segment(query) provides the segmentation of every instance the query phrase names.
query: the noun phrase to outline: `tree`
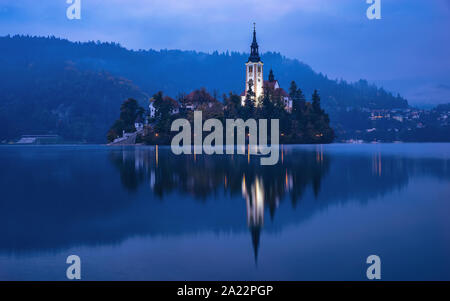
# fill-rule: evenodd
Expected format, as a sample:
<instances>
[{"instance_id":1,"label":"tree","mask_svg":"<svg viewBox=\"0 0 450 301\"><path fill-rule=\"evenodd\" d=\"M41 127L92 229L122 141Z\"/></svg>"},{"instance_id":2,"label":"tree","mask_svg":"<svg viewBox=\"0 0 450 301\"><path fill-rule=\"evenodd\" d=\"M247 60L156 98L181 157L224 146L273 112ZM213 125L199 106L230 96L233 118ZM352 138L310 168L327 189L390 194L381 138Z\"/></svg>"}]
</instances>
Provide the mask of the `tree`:
<instances>
[{"instance_id":1,"label":"tree","mask_svg":"<svg viewBox=\"0 0 450 301\"><path fill-rule=\"evenodd\" d=\"M247 91L245 100L244 105L245 103L244 112L244 118L247 119L252 118L254 114L255 110L255 94L253 91L253 82L251 79L249 82L249 86Z\"/></svg>"},{"instance_id":2,"label":"tree","mask_svg":"<svg viewBox=\"0 0 450 301\"><path fill-rule=\"evenodd\" d=\"M240 96L230 92L228 98L225 94L224 97L225 110L224 114L226 118L235 118L235 117L240 115L242 111L241 97Z\"/></svg>"},{"instance_id":3,"label":"tree","mask_svg":"<svg viewBox=\"0 0 450 301\"><path fill-rule=\"evenodd\" d=\"M323 110L321 108L320 101L320 97L317 91L318 90L314 90L314 92L312 96L312 107L314 111L314 113L319 114L323 113Z\"/></svg>"},{"instance_id":4,"label":"tree","mask_svg":"<svg viewBox=\"0 0 450 301\"><path fill-rule=\"evenodd\" d=\"M314 143L328 143L333 141L334 137L334 132L328 123L330 122L329 117L321 107L320 101L320 97L316 89L312 96L312 103L310 107L308 119L308 127L309 139Z\"/></svg>"},{"instance_id":5,"label":"tree","mask_svg":"<svg viewBox=\"0 0 450 301\"><path fill-rule=\"evenodd\" d=\"M289 95L292 100L292 113L295 118L300 121L302 118L304 114L306 101L302 91L299 87L298 89L295 81L292 81L291 84L289 91Z\"/></svg>"},{"instance_id":6,"label":"tree","mask_svg":"<svg viewBox=\"0 0 450 301\"><path fill-rule=\"evenodd\" d=\"M189 94L190 98L190 99L195 106L199 105L211 103L217 101L216 97L209 94L205 87L200 89L196 90Z\"/></svg>"},{"instance_id":7,"label":"tree","mask_svg":"<svg viewBox=\"0 0 450 301\"><path fill-rule=\"evenodd\" d=\"M178 103L173 99L167 96L163 96L163 94L161 91L152 96L153 105L155 109L155 125L154 127L156 132L160 135L168 134L170 131L170 127L172 119L172 114Z\"/></svg>"},{"instance_id":8,"label":"tree","mask_svg":"<svg viewBox=\"0 0 450 301\"><path fill-rule=\"evenodd\" d=\"M134 127L134 123L139 114L142 114L143 110L144 109L140 110L137 101L134 99L130 98L125 101L122 104L120 108L120 120L123 121L123 124L125 132L134 132L135 128Z\"/></svg>"},{"instance_id":9,"label":"tree","mask_svg":"<svg viewBox=\"0 0 450 301\"><path fill-rule=\"evenodd\" d=\"M273 89L269 86L264 86L264 93L262 97L261 104L259 111L261 112L260 117L263 118L270 118L274 115L275 107L273 102L272 101L274 93Z\"/></svg>"},{"instance_id":10,"label":"tree","mask_svg":"<svg viewBox=\"0 0 450 301\"><path fill-rule=\"evenodd\" d=\"M129 98L123 102L120 108L120 115L119 119L115 121L113 125L107 133L107 138L109 142L120 136L125 132L130 133L135 131L135 122L138 117L142 118L144 113L144 108L140 107L138 103L135 99Z\"/></svg>"},{"instance_id":11,"label":"tree","mask_svg":"<svg viewBox=\"0 0 450 301\"><path fill-rule=\"evenodd\" d=\"M296 81L292 81L290 85L289 92L289 96L290 94L291 99L294 99L296 95L297 91L297 86L295 82Z\"/></svg>"}]
</instances>

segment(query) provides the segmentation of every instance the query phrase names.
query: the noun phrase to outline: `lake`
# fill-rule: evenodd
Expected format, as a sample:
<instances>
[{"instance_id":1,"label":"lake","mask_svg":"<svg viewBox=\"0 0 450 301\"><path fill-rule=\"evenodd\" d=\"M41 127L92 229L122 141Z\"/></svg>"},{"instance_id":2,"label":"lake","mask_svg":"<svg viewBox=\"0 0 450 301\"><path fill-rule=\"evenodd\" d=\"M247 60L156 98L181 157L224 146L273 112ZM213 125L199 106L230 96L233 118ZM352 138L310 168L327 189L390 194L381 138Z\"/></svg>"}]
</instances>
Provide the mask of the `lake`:
<instances>
[{"instance_id":1,"label":"lake","mask_svg":"<svg viewBox=\"0 0 450 301\"><path fill-rule=\"evenodd\" d=\"M366 280L367 256L378 255L381 259L382 280L450 280L450 144L332 144L328 145L282 146L279 163L274 166L261 166L259 156L233 155L173 155L168 147L46 146L0 146L0 280L66 280L66 257L73 254L81 257L82 280Z\"/></svg>"}]
</instances>

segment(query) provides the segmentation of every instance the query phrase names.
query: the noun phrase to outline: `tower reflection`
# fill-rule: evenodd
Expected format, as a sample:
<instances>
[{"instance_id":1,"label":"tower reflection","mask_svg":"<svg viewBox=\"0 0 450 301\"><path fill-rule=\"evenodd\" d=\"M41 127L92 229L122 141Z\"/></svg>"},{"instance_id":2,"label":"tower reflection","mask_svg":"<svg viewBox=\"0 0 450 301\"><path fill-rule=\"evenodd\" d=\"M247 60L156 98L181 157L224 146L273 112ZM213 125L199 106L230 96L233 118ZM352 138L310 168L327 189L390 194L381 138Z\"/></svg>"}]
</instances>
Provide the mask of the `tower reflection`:
<instances>
[{"instance_id":1,"label":"tower reflection","mask_svg":"<svg viewBox=\"0 0 450 301\"><path fill-rule=\"evenodd\" d=\"M317 198L319 193L321 179L326 174L329 167L329 160L322 149L319 154L311 151L291 154L291 149L283 147L282 152L283 161L273 166L261 166L259 156L212 156L196 154L195 156L183 155L179 156L173 155L168 148L156 148L137 148L124 150L128 155L111 152L110 158L113 164L120 170L122 183L130 192L135 192L140 182L149 181L152 192L163 200L167 194L174 192L192 196L197 200L204 202L209 201L220 193L234 197L242 197L246 205L247 226L251 234L255 261L257 261L261 232L264 226L264 219L267 210L272 220L281 201L290 200L294 209L309 185ZM134 159L134 163L128 162Z\"/></svg>"},{"instance_id":2,"label":"tower reflection","mask_svg":"<svg viewBox=\"0 0 450 301\"><path fill-rule=\"evenodd\" d=\"M250 190L248 190L244 175L242 182L242 194L246 201L247 215L247 223L251 233L254 253L255 262L257 261L259 245L261 229L262 229L264 222L264 188L262 182L258 176L250 186Z\"/></svg>"},{"instance_id":3,"label":"tower reflection","mask_svg":"<svg viewBox=\"0 0 450 301\"><path fill-rule=\"evenodd\" d=\"M266 233L272 233L292 224L299 225L331 206L342 206L354 203L366 204L407 188L414 178L420 178L422 183L449 181L450 177L449 158L434 146L424 146L425 151L418 152L419 146L408 155L411 145L347 146L283 146L283 161L274 166L261 166L259 156L240 156L195 156L175 156L167 147L92 147L24 148L0 150L0 162L4 172L0 174L0 183L3 193L0 203L0 252L22 252L52 250L78 245L94 245L115 244L137 235L152 237L158 236L187 235L200 232L229 233L250 233L252 238L255 260L260 257Z\"/></svg>"}]
</instances>

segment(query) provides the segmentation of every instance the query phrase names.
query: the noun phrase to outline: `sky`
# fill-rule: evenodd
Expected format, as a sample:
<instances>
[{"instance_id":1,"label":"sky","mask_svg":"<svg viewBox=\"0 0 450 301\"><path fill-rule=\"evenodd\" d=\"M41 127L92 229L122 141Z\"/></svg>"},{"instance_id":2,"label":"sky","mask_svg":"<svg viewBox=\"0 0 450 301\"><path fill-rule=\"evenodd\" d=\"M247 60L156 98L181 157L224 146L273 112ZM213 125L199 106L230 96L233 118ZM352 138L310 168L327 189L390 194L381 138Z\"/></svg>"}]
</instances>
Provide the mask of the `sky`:
<instances>
[{"instance_id":1,"label":"sky","mask_svg":"<svg viewBox=\"0 0 450 301\"><path fill-rule=\"evenodd\" d=\"M381 0L381 20L369 20L365 13L370 5L364 0L118 0L81 0L81 20L69 20L65 14L71 0L0 0L0 35L21 34L62 37L74 41L99 41L117 42L125 47L133 49L178 49L211 52L215 50L249 52L253 23L255 22L261 52L274 51L291 58L296 58L329 77L354 81L363 78L380 85L391 91L400 93L413 104L450 103L450 0Z\"/></svg>"}]
</instances>

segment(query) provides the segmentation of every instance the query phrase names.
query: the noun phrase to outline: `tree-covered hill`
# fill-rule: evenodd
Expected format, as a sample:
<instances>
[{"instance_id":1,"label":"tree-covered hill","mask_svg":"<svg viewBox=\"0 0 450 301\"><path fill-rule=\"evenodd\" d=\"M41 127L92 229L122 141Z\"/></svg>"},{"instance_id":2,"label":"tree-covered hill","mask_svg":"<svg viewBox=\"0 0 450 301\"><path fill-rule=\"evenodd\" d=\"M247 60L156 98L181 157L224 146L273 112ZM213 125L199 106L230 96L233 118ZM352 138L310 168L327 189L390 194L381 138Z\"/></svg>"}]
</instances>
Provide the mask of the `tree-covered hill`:
<instances>
[{"instance_id":1,"label":"tree-covered hill","mask_svg":"<svg viewBox=\"0 0 450 301\"><path fill-rule=\"evenodd\" d=\"M248 54L236 53L216 53L209 54L192 51L168 50L145 50L136 51L128 50L115 43L105 43L95 42L81 43L50 37L5 36L0 38L0 139L10 139L22 134L37 132L52 132L60 134L69 139L97 142L103 141L108 128L113 120L117 117L122 100L132 97L145 103L146 95L152 95L158 91L174 97L179 93L187 93L203 86L217 96L230 92L240 93L244 88L244 64L248 58ZM360 108L400 108L407 107L407 101L401 97L395 96L362 80L356 83L328 79L325 75L314 72L309 66L297 60L289 59L278 53L266 53L261 56L267 72L271 67L283 88L288 89L290 83L293 79L308 97L316 88L321 95L323 108L330 114L331 121L338 120L337 113L347 107Z\"/></svg>"},{"instance_id":2,"label":"tree-covered hill","mask_svg":"<svg viewBox=\"0 0 450 301\"><path fill-rule=\"evenodd\" d=\"M57 134L62 136L65 141L82 142L104 142L106 133L111 123L116 119L120 106L124 99L132 97L146 103L148 97L128 80L115 77L105 72L97 72L77 69L70 61L60 66L50 66L38 62L25 65L20 65L5 72L5 68L0 71L1 90L0 88L0 141L14 139L24 134Z\"/></svg>"}]
</instances>

